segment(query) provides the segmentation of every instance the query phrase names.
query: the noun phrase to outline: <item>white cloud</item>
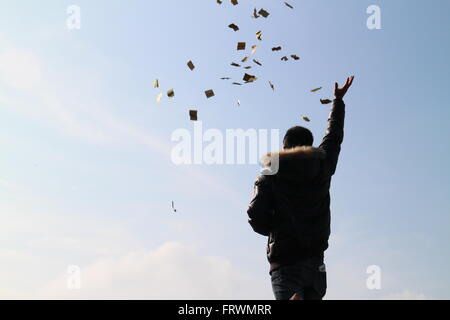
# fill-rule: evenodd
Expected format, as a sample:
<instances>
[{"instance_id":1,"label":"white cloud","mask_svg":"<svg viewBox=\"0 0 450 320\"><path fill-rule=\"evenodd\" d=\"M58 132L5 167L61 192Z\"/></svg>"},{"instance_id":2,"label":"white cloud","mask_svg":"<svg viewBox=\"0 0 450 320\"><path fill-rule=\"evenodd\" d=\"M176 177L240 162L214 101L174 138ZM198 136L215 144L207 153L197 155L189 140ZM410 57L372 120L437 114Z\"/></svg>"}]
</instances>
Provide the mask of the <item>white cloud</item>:
<instances>
[{"instance_id":1,"label":"white cloud","mask_svg":"<svg viewBox=\"0 0 450 320\"><path fill-rule=\"evenodd\" d=\"M43 79L41 63L39 58L30 51L13 48L9 48L3 51L0 51L0 81L16 89L31 89L34 87L39 86Z\"/></svg>"},{"instance_id":2,"label":"white cloud","mask_svg":"<svg viewBox=\"0 0 450 320\"><path fill-rule=\"evenodd\" d=\"M242 273L231 265L229 260L219 257L201 255L195 248L176 242L169 242L154 250L147 250L129 253L114 259L103 259L91 265L81 269L81 290L75 290L71 291L67 289L67 275L62 275L39 291L39 298L62 299L201 299L272 299L272 294L264 279L256 279Z\"/></svg>"}]
</instances>

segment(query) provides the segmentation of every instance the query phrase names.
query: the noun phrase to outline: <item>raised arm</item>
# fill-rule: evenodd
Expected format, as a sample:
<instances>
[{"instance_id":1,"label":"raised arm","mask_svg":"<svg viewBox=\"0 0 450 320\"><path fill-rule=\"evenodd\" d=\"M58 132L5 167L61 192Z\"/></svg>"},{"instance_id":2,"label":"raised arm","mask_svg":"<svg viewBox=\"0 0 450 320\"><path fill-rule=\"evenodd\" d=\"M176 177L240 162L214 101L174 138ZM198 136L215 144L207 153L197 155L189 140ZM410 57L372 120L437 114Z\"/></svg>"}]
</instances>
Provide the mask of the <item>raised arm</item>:
<instances>
[{"instance_id":1,"label":"raised arm","mask_svg":"<svg viewBox=\"0 0 450 320\"><path fill-rule=\"evenodd\" d=\"M348 90L351 86L354 80L354 76L348 78L346 83L343 88L339 88L337 83L335 83L335 98L328 121L328 127L324 138L320 146L327 154L326 162L327 164L327 172L330 176L334 175L336 168L344 136L345 105L343 99Z\"/></svg>"}]
</instances>

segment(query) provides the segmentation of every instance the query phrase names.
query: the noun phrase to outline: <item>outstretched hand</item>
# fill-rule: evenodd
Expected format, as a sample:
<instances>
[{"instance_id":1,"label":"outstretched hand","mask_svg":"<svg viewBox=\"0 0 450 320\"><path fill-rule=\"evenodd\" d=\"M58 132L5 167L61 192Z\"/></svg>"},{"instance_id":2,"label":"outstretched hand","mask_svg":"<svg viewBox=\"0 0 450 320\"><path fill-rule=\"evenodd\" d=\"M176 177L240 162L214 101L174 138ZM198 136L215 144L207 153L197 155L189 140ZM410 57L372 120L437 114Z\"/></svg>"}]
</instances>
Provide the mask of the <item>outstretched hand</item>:
<instances>
[{"instance_id":1,"label":"outstretched hand","mask_svg":"<svg viewBox=\"0 0 450 320\"><path fill-rule=\"evenodd\" d=\"M338 99L343 99L346 94L348 90L351 86L353 82L354 78L354 76L350 76L352 77L347 78L347 81L343 88L339 88L338 83L335 83L335 89L334 94L337 100Z\"/></svg>"}]
</instances>

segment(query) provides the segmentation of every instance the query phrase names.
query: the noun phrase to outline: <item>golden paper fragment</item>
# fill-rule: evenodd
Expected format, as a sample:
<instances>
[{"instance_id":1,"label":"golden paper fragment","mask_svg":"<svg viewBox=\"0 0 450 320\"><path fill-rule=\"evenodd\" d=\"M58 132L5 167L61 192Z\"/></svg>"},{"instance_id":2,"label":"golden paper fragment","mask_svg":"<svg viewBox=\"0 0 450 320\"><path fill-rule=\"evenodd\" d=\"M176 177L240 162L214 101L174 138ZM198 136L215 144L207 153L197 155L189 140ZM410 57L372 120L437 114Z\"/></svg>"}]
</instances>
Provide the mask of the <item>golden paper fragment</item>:
<instances>
[{"instance_id":1,"label":"golden paper fragment","mask_svg":"<svg viewBox=\"0 0 450 320\"><path fill-rule=\"evenodd\" d=\"M311 92L314 93L322 89L322 87L317 88L313 89L312 88Z\"/></svg>"},{"instance_id":2,"label":"golden paper fragment","mask_svg":"<svg viewBox=\"0 0 450 320\"><path fill-rule=\"evenodd\" d=\"M188 66L190 70L194 70L195 68L195 66L192 61L190 61L187 63L187 67Z\"/></svg>"},{"instance_id":3,"label":"golden paper fragment","mask_svg":"<svg viewBox=\"0 0 450 320\"><path fill-rule=\"evenodd\" d=\"M198 111L196 110L190 110L189 112L190 120L193 121L197 121L198 119Z\"/></svg>"},{"instance_id":4,"label":"golden paper fragment","mask_svg":"<svg viewBox=\"0 0 450 320\"><path fill-rule=\"evenodd\" d=\"M245 50L246 46L246 43L244 42L239 42L237 46L237 50Z\"/></svg>"},{"instance_id":5,"label":"golden paper fragment","mask_svg":"<svg viewBox=\"0 0 450 320\"><path fill-rule=\"evenodd\" d=\"M205 91L205 94L207 98L210 98L215 96L214 91L212 90L209 90Z\"/></svg>"},{"instance_id":6,"label":"golden paper fragment","mask_svg":"<svg viewBox=\"0 0 450 320\"><path fill-rule=\"evenodd\" d=\"M167 91L167 94L169 98L173 98L175 96L174 89L171 89Z\"/></svg>"}]
</instances>

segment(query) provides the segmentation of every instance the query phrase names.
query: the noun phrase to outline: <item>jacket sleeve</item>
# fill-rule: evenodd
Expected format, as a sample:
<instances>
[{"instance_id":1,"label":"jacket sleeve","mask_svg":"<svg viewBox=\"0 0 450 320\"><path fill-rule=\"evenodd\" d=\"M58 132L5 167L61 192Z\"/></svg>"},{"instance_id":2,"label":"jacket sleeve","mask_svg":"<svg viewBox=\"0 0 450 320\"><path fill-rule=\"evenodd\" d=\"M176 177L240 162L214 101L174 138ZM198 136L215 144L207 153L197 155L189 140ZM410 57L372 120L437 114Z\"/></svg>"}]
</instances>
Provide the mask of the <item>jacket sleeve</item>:
<instances>
[{"instance_id":1,"label":"jacket sleeve","mask_svg":"<svg viewBox=\"0 0 450 320\"><path fill-rule=\"evenodd\" d=\"M334 101L328 121L328 127L324 138L320 146L324 151L325 149L327 155L326 160L326 170L328 175L332 176L335 172L344 136L345 103L340 99L335 99Z\"/></svg>"},{"instance_id":2,"label":"jacket sleeve","mask_svg":"<svg viewBox=\"0 0 450 320\"><path fill-rule=\"evenodd\" d=\"M260 176L255 183L253 198L250 203L249 207L247 211L249 218L249 223L255 232L268 237L272 229L274 212L274 199L272 191L271 182L271 177L267 176Z\"/></svg>"}]
</instances>

